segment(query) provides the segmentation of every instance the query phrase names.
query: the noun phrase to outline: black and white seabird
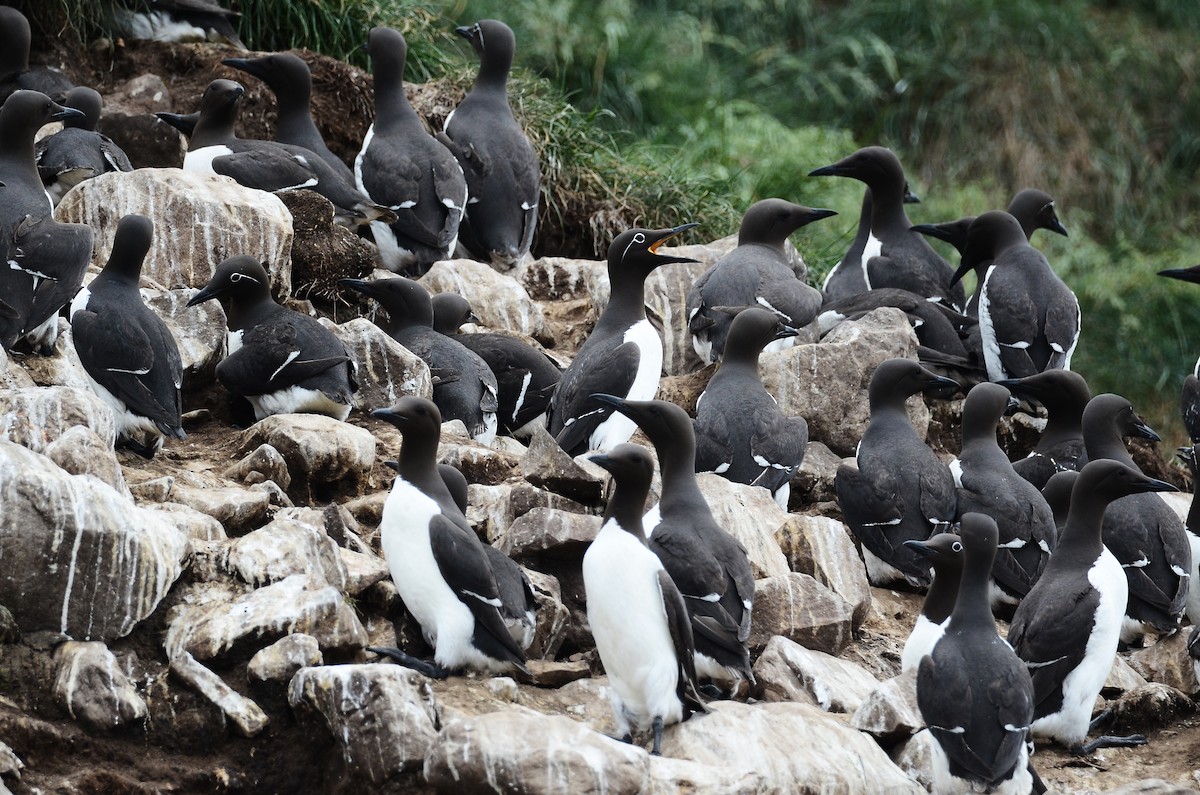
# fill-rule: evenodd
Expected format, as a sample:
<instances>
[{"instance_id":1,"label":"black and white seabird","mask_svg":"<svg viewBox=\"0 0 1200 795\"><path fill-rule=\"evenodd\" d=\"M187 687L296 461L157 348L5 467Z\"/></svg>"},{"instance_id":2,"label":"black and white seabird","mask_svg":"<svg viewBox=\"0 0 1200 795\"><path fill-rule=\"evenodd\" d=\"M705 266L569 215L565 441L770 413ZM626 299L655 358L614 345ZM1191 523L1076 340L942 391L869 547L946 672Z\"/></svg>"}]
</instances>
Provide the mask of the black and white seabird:
<instances>
[{"instance_id":1,"label":"black and white seabird","mask_svg":"<svg viewBox=\"0 0 1200 795\"><path fill-rule=\"evenodd\" d=\"M1200 441L1200 359L1198 359L1191 373L1185 378L1181 393L1181 415L1190 440L1194 442ZM1200 265L1184 268L1160 270L1157 275L1182 281L1200 284Z\"/></svg>"},{"instance_id":2,"label":"black and white seabird","mask_svg":"<svg viewBox=\"0 0 1200 795\"><path fill-rule=\"evenodd\" d=\"M473 438L484 444L491 444L497 431L498 387L495 375L481 358L454 339L438 333L433 328L433 311L429 292L417 282L401 276L370 281L351 279L340 280L339 284L374 298L387 315L387 322L379 325L396 341L426 362L434 379L433 398L445 420L461 420Z\"/></svg>"},{"instance_id":3,"label":"black and white seabird","mask_svg":"<svg viewBox=\"0 0 1200 795\"><path fill-rule=\"evenodd\" d=\"M655 446L662 475L662 499L643 518L650 548L658 557L685 601L694 635L696 671L703 677L723 682L754 681L747 645L754 595L754 578L745 548L716 522L696 480L696 442L690 419L682 408L665 401L630 401L599 393L593 397L634 420Z\"/></svg>"},{"instance_id":4,"label":"black and white seabird","mask_svg":"<svg viewBox=\"0 0 1200 795\"><path fill-rule=\"evenodd\" d=\"M878 240L872 240L871 231L871 220L873 212L873 204L870 188L866 186L856 234L846 254L828 273L822 287L826 301L835 301L844 299L868 290L863 259L863 254L868 248L877 251L879 247ZM904 203L919 203L921 199L911 192L906 182L905 188Z\"/></svg>"},{"instance_id":5,"label":"black and white seabird","mask_svg":"<svg viewBox=\"0 0 1200 795\"><path fill-rule=\"evenodd\" d=\"M961 525L963 565L957 598L943 635L929 654L918 663L916 704L933 738L932 773L934 793L982 792L1029 795L1035 783L1028 759L1032 750L1031 727L1034 717L1035 689L1028 670L1009 644L998 635L990 607L987 581L999 539L995 520L979 513L965 513Z\"/></svg>"},{"instance_id":6,"label":"black and white seabird","mask_svg":"<svg viewBox=\"0 0 1200 795\"><path fill-rule=\"evenodd\" d=\"M715 307L760 306L776 314L790 327L799 328L808 325L815 318L823 300L822 293L798 278L788 262L784 245L790 235L798 229L817 220L837 214L831 210L809 208L779 199L767 199L755 203L744 214L740 227L737 247L721 258L692 284L686 299L686 315L694 349L704 363L720 362L733 317ZM790 347L793 340L786 338L775 342L772 350Z\"/></svg>"},{"instance_id":7,"label":"black and white seabird","mask_svg":"<svg viewBox=\"0 0 1200 795\"><path fill-rule=\"evenodd\" d=\"M186 138L190 139L200 116L199 111L195 111L186 114L182 114L167 112L156 112L155 117L171 126L179 132Z\"/></svg>"},{"instance_id":8,"label":"black and white seabird","mask_svg":"<svg viewBox=\"0 0 1200 795\"><path fill-rule=\"evenodd\" d=\"M756 306L739 311L730 326L722 363L697 401L695 425L697 471L716 473L734 482L761 486L769 490L780 507L787 510L791 479L802 463L808 441L808 427L803 417L787 417L763 385L759 371L759 354L773 340L795 336L797 331L774 313Z\"/></svg>"},{"instance_id":9,"label":"black and white seabird","mask_svg":"<svg viewBox=\"0 0 1200 795\"><path fill-rule=\"evenodd\" d=\"M134 5L111 3L109 10L109 20L115 34L131 39L143 39L170 42L225 42L242 50L246 49L233 26L239 14L212 0L142 0Z\"/></svg>"},{"instance_id":10,"label":"black and white seabird","mask_svg":"<svg viewBox=\"0 0 1200 795\"><path fill-rule=\"evenodd\" d=\"M213 299L219 299L228 321L228 354L216 367L216 375L230 393L248 399L258 421L269 415L288 413L322 413L344 421L349 415L357 388L355 360L340 340L315 319L277 304L271 296L268 276L261 263L247 255L237 255L221 262L207 285L189 300L188 307Z\"/></svg>"},{"instance_id":11,"label":"black and white seabird","mask_svg":"<svg viewBox=\"0 0 1200 795\"><path fill-rule=\"evenodd\" d=\"M909 359L890 359L877 366L868 388L871 418L856 453L856 466L840 464L835 477L835 491L847 525L860 541L870 582L881 586L903 581L915 586L928 585L930 577L928 559L903 544L909 540L925 541L935 532L949 527L955 518L957 502L954 479L948 468L918 436L905 409L905 400L922 392L958 391L957 382L935 374Z\"/></svg>"},{"instance_id":12,"label":"black and white seabird","mask_svg":"<svg viewBox=\"0 0 1200 795\"><path fill-rule=\"evenodd\" d=\"M967 245L954 277L956 281L973 268L980 277L978 316L982 349L990 379L994 381L1023 377L1050 369L1070 369L1071 358L1079 338L1081 317L1076 296L1050 267L1044 255L1030 244L1018 221L1006 211L990 211L976 218L970 225Z\"/></svg>"},{"instance_id":13,"label":"black and white seabird","mask_svg":"<svg viewBox=\"0 0 1200 795\"><path fill-rule=\"evenodd\" d=\"M334 205L336 218L343 224L354 225L381 219L394 219L394 213L372 202L351 183L340 176L319 156L302 147L270 141L237 138L234 131L239 102L245 89L235 81L217 79L207 87L201 100L200 115L190 138L183 170L228 176L244 186L271 192L307 188L321 194Z\"/></svg>"},{"instance_id":14,"label":"black and white seabird","mask_svg":"<svg viewBox=\"0 0 1200 795\"><path fill-rule=\"evenodd\" d=\"M1200 580L1200 500L1195 499L1200 487L1200 444L1193 443L1192 446L1179 448L1178 457L1185 462L1192 477L1193 496L1188 515L1184 523L1187 538L1191 552L1191 562L1188 597L1185 608L1185 614L1193 625L1200 626L1200 585L1196 585Z\"/></svg>"},{"instance_id":15,"label":"black and white seabird","mask_svg":"<svg viewBox=\"0 0 1200 795\"><path fill-rule=\"evenodd\" d=\"M930 355L930 351L952 359L961 360L960 367L974 370L982 368L982 356L974 356L964 341L964 337L977 322L945 305L930 301L910 291L898 288L877 288L852 294L840 299L825 301L818 316L819 331L823 336L841 321L855 320L880 307L898 308L905 313L917 336L920 347L919 357Z\"/></svg>"},{"instance_id":16,"label":"black and white seabird","mask_svg":"<svg viewBox=\"0 0 1200 795\"><path fill-rule=\"evenodd\" d=\"M508 25L496 20L482 20L473 25L455 28L455 33L469 40L480 58L480 69L473 87L456 109L447 117L440 138L457 158L465 174L469 198L460 229L460 243L472 255L502 270L508 270L520 263L529 253L536 225L540 193L540 169L537 154L512 113L507 96L507 82L515 50L515 37Z\"/></svg>"},{"instance_id":17,"label":"black and white seabird","mask_svg":"<svg viewBox=\"0 0 1200 795\"><path fill-rule=\"evenodd\" d=\"M867 288L898 287L918 294L930 300L949 304L952 308L961 311L966 302L962 286L952 281L953 269L930 246L919 233L914 232L903 206L906 183L903 168L895 155L886 148L874 146L861 149L837 163L811 171L809 176L839 176L857 179L867 184L871 191L872 199L871 238L860 259Z\"/></svg>"},{"instance_id":18,"label":"black and white seabird","mask_svg":"<svg viewBox=\"0 0 1200 795\"><path fill-rule=\"evenodd\" d=\"M377 203L389 207L398 217L393 223L372 222L371 230L386 269L415 277L423 274L436 262L453 256L469 191L462 167L448 148L428 133L424 124L406 97L403 79L408 46L402 34L390 28L376 27L369 33L368 42L375 87L375 119L366 134L354 165L354 176L359 189Z\"/></svg>"},{"instance_id":19,"label":"black and white seabird","mask_svg":"<svg viewBox=\"0 0 1200 795\"><path fill-rule=\"evenodd\" d=\"M1135 493L1112 502L1103 516L1103 542L1123 568L1128 579L1128 599L1121 639L1123 643L1135 643L1147 630L1167 634L1178 630L1190 590L1191 550L1186 530L1175 511L1156 494ZM1140 472L1122 439L1126 436L1139 436L1156 442L1161 439L1134 411L1128 400L1115 394L1103 394L1091 399L1084 411L1082 425L1088 460L1112 459Z\"/></svg>"},{"instance_id":20,"label":"black and white seabird","mask_svg":"<svg viewBox=\"0 0 1200 795\"><path fill-rule=\"evenodd\" d=\"M380 525L381 546L399 596L420 625L426 642L435 649L434 667L397 649L369 647L438 679L465 668L487 672L526 671L524 650L531 642L536 606L528 580L518 566L500 552L480 541L457 506L436 463L442 418L434 402L418 397L405 397L392 407L375 411L371 414L398 427L403 437L395 480L384 507Z\"/></svg>"},{"instance_id":21,"label":"black and white seabird","mask_svg":"<svg viewBox=\"0 0 1200 795\"><path fill-rule=\"evenodd\" d=\"M56 207L66 192L84 180L112 171L132 171L133 167L123 150L109 138L97 131L102 107L102 100L99 93L89 87L76 87L68 93L65 106L81 111L82 116L64 120L62 130L38 141L35 146L35 158L40 176L47 192Z\"/></svg>"},{"instance_id":22,"label":"black and white seabird","mask_svg":"<svg viewBox=\"0 0 1200 795\"><path fill-rule=\"evenodd\" d=\"M586 598L588 622L609 682L618 735L630 743L633 730L653 730L652 754L659 755L664 726L687 720L693 713L707 711L697 691L692 627L684 600L659 558L648 548L643 530L642 516L653 473L653 463L647 452L634 444L620 444L606 454L592 455L591 460L613 474L614 488L603 517L601 529L586 551L582 567Z\"/></svg>"},{"instance_id":23,"label":"black and white seabird","mask_svg":"<svg viewBox=\"0 0 1200 795\"><path fill-rule=\"evenodd\" d=\"M1070 370L1048 370L1025 378L1000 381L1016 397L1035 401L1046 409L1047 417L1046 426L1035 447L1026 458L1013 462L1014 470L1037 488L1042 489L1054 473L1065 470L1076 470L1087 461L1082 432L1082 414L1091 397L1087 381L1080 375Z\"/></svg>"},{"instance_id":24,"label":"black and white seabird","mask_svg":"<svg viewBox=\"0 0 1200 795\"><path fill-rule=\"evenodd\" d=\"M963 545L959 536L951 531L933 535L926 541L907 540L904 545L916 551L928 559L933 569L933 576L920 612L904 646L901 657L901 671L915 670L923 658L932 652L934 646L944 633L945 626L955 605L963 566Z\"/></svg>"},{"instance_id":25,"label":"black and white seabird","mask_svg":"<svg viewBox=\"0 0 1200 795\"><path fill-rule=\"evenodd\" d=\"M57 103L64 103L68 92L74 87L74 83L57 69L45 66L30 66L29 59L32 36L28 19L18 10L9 6L0 6L0 104L17 90L31 90L45 94Z\"/></svg>"},{"instance_id":26,"label":"black and white seabird","mask_svg":"<svg viewBox=\"0 0 1200 795\"><path fill-rule=\"evenodd\" d=\"M1016 604L1030 589L1042 573L1056 543L1057 532L1052 511L1038 488L1017 474L996 438L997 424L1010 405L1010 393L1004 386L984 382L971 389L964 402L962 417L962 447L959 457L949 465L955 480L959 516L972 511L990 516L1000 527L1000 539L992 573L994 584L993 603Z\"/></svg>"},{"instance_id":27,"label":"black and white seabird","mask_svg":"<svg viewBox=\"0 0 1200 795\"><path fill-rule=\"evenodd\" d=\"M521 439L530 439L536 425L544 428L551 397L562 375L562 370L549 356L520 339L506 334L485 332L457 334L458 327L469 321L478 323L467 300L453 292L433 295L434 329L451 337L482 358L497 379L497 420L499 432Z\"/></svg>"},{"instance_id":28,"label":"black and white seabird","mask_svg":"<svg viewBox=\"0 0 1200 795\"><path fill-rule=\"evenodd\" d=\"M117 225L111 256L101 273L73 297L69 312L74 346L95 392L112 408L116 422L118 439L148 459L161 449L164 436L184 439L181 417L182 362L177 344L163 320L143 302L138 285L143 262L151 246L153 223L142 215L127 215Z\"/></svg>"},{"instance_id":29,"label":"black and white seabird","mask_svg":"<svg viewBox=\"0 0 1200 795\"><path fill-rule=\"evenodd\" d=\"M81 116L80 111L62 107L40 92L22 90L11 94L0 109L0 256L7 267L0 267L0 347L9 351L20 338L28 341L35 351L47 356L53 349L58 335L57 314L79 288L92 253L93 233L87 225L57 223L51 213L51 204L35 165L34 134L44 123Z\"/></svg>"},{"instance_id":30,"label":"black and white seabird","mask_svg":"<svg viewBox=\"0 0 1200 795\"><path fill-rule=\"evenodd\" d=\"M690 223L673 228L656 230L632 229L619 234L608 247L607 265L610 287L609 303L601 312L594 328L563 375L551 400L548 429L563 449L573 456L592 450L608 450L629 439L636 427L634 421L590 400L593 393L604 392L628 400L650 400L655 397L662 368L663 350L661 338L647 317L645 309L644 284L651 272L663 264L696 261L689 258L656 254L663 242L698 224Z\"/></svg>"},{"instance_id":31,"label":"black and white seabird","mask_svg":"<svg viewBox=\"0 0 1200 795\"><path fill-rule=\"evenodd\" d=\"M284 52L253 58L226 58L222 63L258 78L268 86L276 98L277 114L275 141L300 146L319 156L344 179L353 184L354 176L349 166L330 150L313 119L311 110L312 76L307 62L293 53Z\"/></svg>"},{"instance_id":32,"label":"black and white seabird","mask_svg":"<svg viewBox=\"0 0 1200 795\"><path fill-rule=\"evenodd\" d=\"M1101 737L1084 745L1090 729L1092 709L1114 661L1118 646L1129 586L1120 564L1102 541L1101 530L1106 507L1119 498L1137 493L1175 490L1169 484L1148 477L1118 461L1093 459L1080 471L1073 489L1067 524L1041 578L1016 608L1007 638L1028 668L1034 684L1035 697L1034 736L1052 739L1078 754L1089 754L1098 748L1145 744L1145 737Z\"/></svg>"}]
</instances>

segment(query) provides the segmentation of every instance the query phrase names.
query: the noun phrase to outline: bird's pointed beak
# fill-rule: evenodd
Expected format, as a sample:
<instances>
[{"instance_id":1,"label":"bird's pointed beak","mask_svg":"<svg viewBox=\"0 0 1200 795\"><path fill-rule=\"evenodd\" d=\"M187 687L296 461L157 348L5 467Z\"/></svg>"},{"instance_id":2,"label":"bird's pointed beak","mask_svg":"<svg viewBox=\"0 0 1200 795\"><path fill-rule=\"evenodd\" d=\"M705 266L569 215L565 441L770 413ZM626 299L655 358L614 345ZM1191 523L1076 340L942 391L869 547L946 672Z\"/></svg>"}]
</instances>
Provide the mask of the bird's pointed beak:
<instances>
[{"instance_id":1,"label":"bird's pointed beak","mask_svg":"<svg viewBox=\"0 0 1200 795\"><path fill-rule=\"evenodd\" d=\"M596 464L607 471L611 472L613 465L612 459L606 454L600 453L588 457L588 460Z\"/></svg>"},{"instance_id":2,"label":"bird's pointed beak","mask_svg":"<svg viewBox=\"0 0 1200 795\"><path fill-rule=\"evenodd\" d=\"M839 215L836 211L830 209L820 208L810 208L805 218L804 226L822 219Z\"/></svg>"},{"instance_id":3,"label":"bird's pointed beak","mask_svg":"<svg viewBox=\"0 0 1200 795\"><path fill-rule=\"evenodd\" d=\"M1200 283L1200 266L1194 266L1189 268L1179 268L1162 270L1157 272L1157 275L1178 280L1195 283Z\"/></svg>"},{"instance_id":4,"label":"bird's pointed beak","mask_svg":"<svg viewBox=\"0 0 1200 795\"><path fill-rule=\"evenodd\" d=\"M400 466L399 462L395 460L386 460L382 463L388 468L394 471L399 472Z\"/></svg>"},{"instance_id":5,"label":"bird's pointed beak","mask_svg":"<svg viewBox=\"0 0 1200 795\"><path fill-rule=\"evenodd\" d=\"M692 228L699 226L697 222L690 222L670 229L662 230L651 234L651 238L647 247L649 251L657 256L660 263L689 263L698 261L692 258L674 256L657 253L659 249L668 240Z\"/></svg>"},{"instance_id":6,"label":"bird's pointed beak","mask_svg":"<svg viewBox=\"0 0 1200 795\"><path fill-rule=\"evenodd\" d=\"M799 332L798 329L782 323L779 328L777 328L773 336L775 340L798 336Z\"/></svg>"},{"instance_id":7,"label":"bird's pointed beak","mask_svg":"<svg viewBox=\"0 0 1200 795\"><path fill-rule=\"evenodd\" d=\"M76 118L81 118L86 115L84 112L74 108L56 105L56 110L48 117L52 120L59 121Z\"/></svg>"},{"instance_id":8,"label":"bird's pointed beak","mask_svg":"<svg viewBox=\"0 0 1200 795\"><path fill-rule=\"evenodd\" d=\"M952 285L957 283L969 272L973 270L975 262L969 259L964 255L952 277L950 283Z\"/></svg>"},{"instance_id":9,"label":"bird's pointed beak","mask_svg":"<svg viewBox=\"0 0 1200 795\"><path fill-rule=\"evenodd\" d=\"M211 283L203 288L198 292L187 302L186 307L192 307L212 299L217 298L225 292L224 286L218 286Z\"/></svg>"},{"instance_id":10,"label":"bird's pointed beak","mask_svg":"<svg viewBox=\"0 0 1200 795\"><path fill-rule=\"evenodd\" d=\"M1144 482L1140 484L1140 492L1176 492L1180 490L1170 483L1157 479L1151 478L1147 478Z\"/></svg>"},{"instance_id":11,"label":"bird's pointed beak","mask_svg":"<svg viewBox=\"0 0 1200 795\"><path fill-rule=\"evenodd\" d=\"M906 183L903 199L903 203L908 204L917 204L921 203L920 197L911 190Z\"/></svg>"},{"instance_id":12,"label":"bird's pointed beak","mask_svg":"<svg viewBox=\"0 0 1200 795\"><path fill-rule=\"evenodd\" d=\"M602 393L594 393L589 396L593 402L600 403L611 407L621 412L626 406L626 401L619 397L610 394Z\"/></svg>"},{"instance_id":13,"label":"bird's pointed beak","mask_svg":"<svg viewBox=\"0 0 1200 795\"><path fill-rule=\"evenodd\" d=\"M338 279L338 286L349 288L365 295L374 296L374 289L370 281L359 279L350 279Z\"/></svg>"},{"instance_id":14,"label":"bird's pointed beak","mask_svg":"<svg viewBox=\"0 0 1200 795\"><path fill-rule=\"evenodd\" d=\"M848 171L843 165L836 163L815 169L807 175L811 177L822 176L848 176Z\"/></svg>"},{"instance_id":15,"label":"bird's pointed beak","mask_svg":"<svg viewBox=\"0 0 1200 795\"><path fill-rule=\"evenodd\" d=\"M1134 426L1134 436L1144 438L1154 442L1161 442L1161 437L1143 420L1138 418Z\"/></svg>"},{"instance_id":16,"label":"bird's pointed beak","mask_svg":"<svg viewBox=\"0 0 1200 795\"><path fill-rule=\"evenodd\" d=\"M908 540L903 542L903 546L907 547L927 558L931 558L933 556L933 552L927 544L926 542L915 540Z\"/></svg>"},{"instance_id":17,"label":"bird's pointed beak","mask_svg":"<svg viewBox=\"0 0 1200 795\"><path fill-rule=\"evenodd\" d=\"M397 412L390 407L373 410L370 415L399 427L407 418L404 414Z\"/></svg>"}]
</instances>

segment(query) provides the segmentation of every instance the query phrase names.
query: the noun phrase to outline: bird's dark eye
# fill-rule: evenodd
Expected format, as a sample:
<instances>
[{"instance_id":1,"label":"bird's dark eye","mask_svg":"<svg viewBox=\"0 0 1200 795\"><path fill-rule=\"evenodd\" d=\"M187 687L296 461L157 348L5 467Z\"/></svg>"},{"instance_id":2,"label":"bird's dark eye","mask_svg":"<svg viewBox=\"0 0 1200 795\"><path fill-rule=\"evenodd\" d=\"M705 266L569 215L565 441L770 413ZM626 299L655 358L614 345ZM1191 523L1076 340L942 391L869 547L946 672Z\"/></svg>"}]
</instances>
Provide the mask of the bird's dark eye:
<instances>
[{"instance_id":1,"label":"bird's dark eye","mask_svg":"<svg viewBox=\"0 0 1200 795\"><path fill-rule=\"evenodd\" d=\"M961 542L955 541L952 546L952 551L956 553L962 552L963 546Z\"/></svg>"},{"instance_id":2,"label":"bird's dark eye","mask_svg":"<svg viewBox=\"0 0 1200 795\"><path fill-rule=\"evenodd\" d=\"M244 278L243 274L239 273L233 273L230 278L231 282L236 283L240 282Z\"/></svg>"}]
</instances>

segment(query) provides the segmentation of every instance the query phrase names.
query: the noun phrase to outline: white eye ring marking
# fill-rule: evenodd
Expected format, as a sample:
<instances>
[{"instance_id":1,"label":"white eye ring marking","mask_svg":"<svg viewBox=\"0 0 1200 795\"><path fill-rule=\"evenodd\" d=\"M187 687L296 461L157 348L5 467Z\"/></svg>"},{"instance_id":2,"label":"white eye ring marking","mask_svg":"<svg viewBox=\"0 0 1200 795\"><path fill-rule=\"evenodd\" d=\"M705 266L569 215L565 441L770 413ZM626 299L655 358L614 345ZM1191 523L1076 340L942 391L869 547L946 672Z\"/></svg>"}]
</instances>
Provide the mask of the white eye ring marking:
<instances>
[{"instance_id":1,"label":"white eye ring marking","mask_svg":"<svg viewBox=\"0 0 1200 795\"><path fill-rule=\"evenodd\" d=\"M237 283L244 279L248 280L255 283L258 283L258 280L248 275L236 272L230 275L230 282Z\"/></svg>"},{"instance_id":2,"label":"white eye ring marking","mask_svg":"<svg viewBox=\"0 0 1200 795\"><path fill-rule=\"evenodd\" d=\"M639 231L633 237L630 243L622 253L621 261L623 262L630 249L635 244L643 243L646 241L646 237L644 233Z\"/></svg>"},{"instance_id":3,"label":"white eye ring marking","mask_svg":"<svg viewBox=\"0 0 1200 795\"><path fill-rule=\"evenodd\" d=\"M952 551L957 553L963 551L963 546L961 542L955 541L952 546Z\"/></svg>"}]
</instances>

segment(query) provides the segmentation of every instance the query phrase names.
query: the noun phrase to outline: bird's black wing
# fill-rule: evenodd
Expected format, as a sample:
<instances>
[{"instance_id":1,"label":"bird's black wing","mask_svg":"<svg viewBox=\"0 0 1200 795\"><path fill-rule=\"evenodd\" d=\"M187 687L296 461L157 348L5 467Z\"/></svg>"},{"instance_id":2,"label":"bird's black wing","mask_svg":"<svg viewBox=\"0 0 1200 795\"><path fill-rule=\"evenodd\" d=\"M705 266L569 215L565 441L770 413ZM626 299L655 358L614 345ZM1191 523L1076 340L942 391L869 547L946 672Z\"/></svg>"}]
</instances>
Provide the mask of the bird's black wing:
<instances>
[{"instance_id":1,"label":"bird's black wing","mask_svg":"<svg viewBox=\"0 0 1200 795\"><path fill-rule=\"evenodd\" d=\"M799 417L786 417L781 412L759 412L754 433L750 440L750 453L754 461L765 469L753 480L753 485L763 486L773 492L789 481L802 464L808 440L808 427L804 419Z\"/></svg>"},{"instance_id":2,"label":"bird's black wing","mask_svg":"<svg viewBox=\"0 0 1200 795\"><path fill-rule=\"evenodd\" d=\"M315 187L320 180L311 163L304 158L297 156L278 146L262 146L217 157L212 160L212 167L215 173L230 177L243 186L271 192Z\"/></svg>"},{"instance_id":3,"label":"bird's black wing","mask_svg":"<svg viewBox=\"0 0 1200 795\"><path fill-rule=\"evenodd\" d=\"M696 690L696 676L694 658L694 642L688 612L683 599L666 570L659 570L658 575L659 586L667 619L668 629L674 645L678 668L678 676L676 693L683 707L684 719L688 718L692 712L706 712L707 708Z\"/></svg>"},{"instance_id":4,"label":"bird's black wing","mask_svg":"<svg viewBox=\"0 0 1200 795\"><path fill-rule=\"evenodd\" d=\"M1022 601L1014 614L1007 638L1016 653L1025 663L1034 685L1035 718L1058 712L1062 705L1062 685L1065 679L1082 662L1093 628L1100 594L1081 576L1078 585L1061 598L1046 599L1034 591Z\"/></svg>"},{"instance_id":5,"label":"bird's black wing","mask_svg":"<svg viewBox=\"0 0 1200 795\"><path fill-rule=\"evenodd\" d=\"M960 657L938 655L936 648L934 654L925 656L920 662L917 677L917 700L920 713L934 738L945 753L953 773L983 781L991 781L993 776L991 766L966 741L966 728L971 719L970 708L975 702L975 688L982 685L970 676L971 668Z\"/></svg>"},{"instance_id":6,"label":"bird's black wing","mask_svg":"<svg viewBox=\"0 0 1200 795\"><path fill-rule=\"evenodd\" d=\"M25 319L23 332L28 332L44 323L72 298L78 290L92 253L93 230L87 225L58 223L49 214L37 220L28 215L15 228L8 266L28 273L34 282L32 303Z\"/></svg>"},{"instance_id":7,"label":"bird's black wing","mask_svg":"<svg viewBox=\"0 0 1200 795\"><path fill-rule=\"evenodd\" d=\"M595 393L606 393L624 397L632 387L640 358L639 348L634 342L626 342L601 354L576 359L578 366L571 366L560 381L551 402L552 432L563 449L574 455L586 452L589 439L594 431L614 410L610 407L592 403L589 396Z\"/></svg>"},{"instance_id":8,"label":"bird's black wing","mask_svg":"<svg viewBox=\"0 0 1200 795\"><path fill-rule=\"evenodd\" d=\"M245 331L242 347L222 361L217 367L218 378L230 391L243 396L262 395L295 385L341 364L352 361L339 344L340 354L323 348L305 352L296 324L289 318L279 318L274 321L261 324Z\"/></svg>"}]
</instances>

